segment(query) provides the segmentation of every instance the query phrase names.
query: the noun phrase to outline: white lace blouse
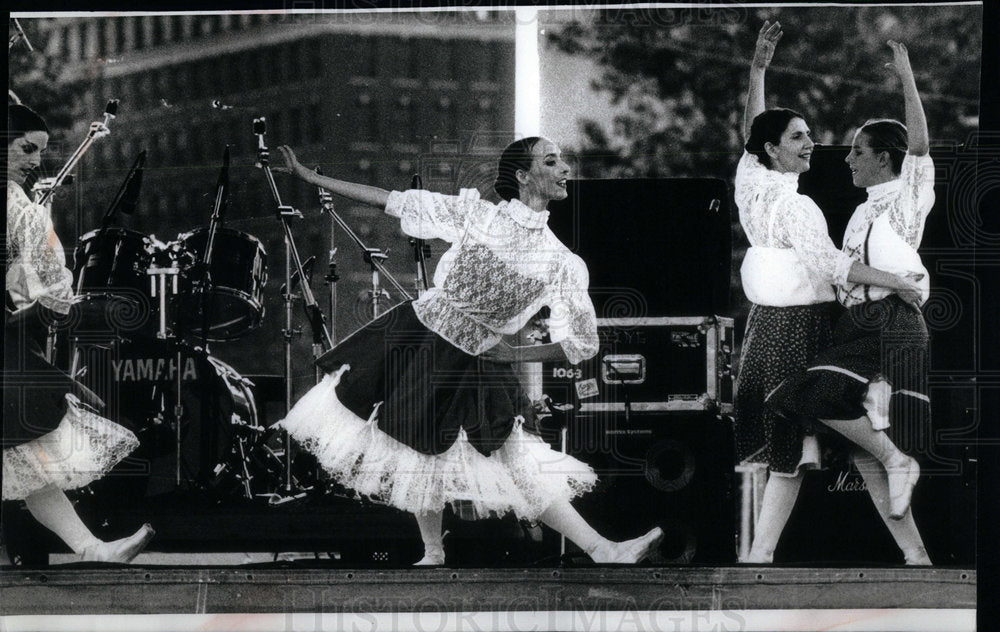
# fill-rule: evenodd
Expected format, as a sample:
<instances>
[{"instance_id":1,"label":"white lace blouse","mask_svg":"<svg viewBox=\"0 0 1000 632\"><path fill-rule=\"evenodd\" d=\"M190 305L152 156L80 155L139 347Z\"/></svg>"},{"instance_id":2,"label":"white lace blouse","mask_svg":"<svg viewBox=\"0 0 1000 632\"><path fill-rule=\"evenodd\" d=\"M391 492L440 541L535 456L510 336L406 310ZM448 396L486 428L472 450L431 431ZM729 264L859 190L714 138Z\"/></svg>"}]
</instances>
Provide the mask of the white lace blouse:
<instances>
[{"instance_id":1,"label":"white lace blouse","mask_svg":"<svg viewBox=\"0 0 1000 632\"><path fill-rule=\"evenodd\" d=\"M19 184L7 182L7 242L8 264L6 274L6 289L10 294L18 310L28 307L36 302L60 314L68 314L73 294L73 274L66 266L66 257L61 243L54 231L49 207L33 203Z\"/></svg>"},{"instance_id":2,"label":"white lace blouse","mask_svg":"<svg viewBox=\"0 0 1000 632\"><path fill-rule=\"evenodd\" d=\"M477 190L464 190L456 197L421 190L391 193L384 212L400 219L403 231L413 237L442 239L453 244L440 259L434 274L433 286L412 304L417 316L424 325L467 353L477 355L495 345L503 335L517 333L543 305L551 309L549 331L553 341L560 344L570 362L575 364L596 354L598 347L595 310L588 293L589 275L585 263L556 238L547 225L548 212L535 212L516 199L496 205L480 199Z\"/></svg>"},{"instance_id":3,"label":"white lace blouse","mask_svg":"<svg viewBox=\"0 0 1000 632\"><path fill-rule=\"evenodd\" d=\"M834 300L833 285L845 282L853 260L833 245L823 213L811 198L797 192L799 174L778 172L763 166L755 155L745 151L737 167L735 182L735 196L741 224L751 245L741 269L742 282L748 298L754 303L775 306L806 305Z\"/></svg>"},{"instance_id":4,"label":"white lace blouse","mask_svg":"<svg viewBox=\"0 0 1000 632\"><path fill-rule=\"evenodd\" d=\"M929 277L917 251L922 235L926 219L932 208L934 200L934 165L929 155L917 156L907 154L903 160L900 176L894 180L867 188L868 199L857 207L846 228L843 251L853 259L879 269L898 274L919 273L924 275L920 282L924 302L929 297ZM879 300L893 293L891 289L846 283L837 288L837 299L847 307L869 301Z\"/></svg>"}]
</instances>

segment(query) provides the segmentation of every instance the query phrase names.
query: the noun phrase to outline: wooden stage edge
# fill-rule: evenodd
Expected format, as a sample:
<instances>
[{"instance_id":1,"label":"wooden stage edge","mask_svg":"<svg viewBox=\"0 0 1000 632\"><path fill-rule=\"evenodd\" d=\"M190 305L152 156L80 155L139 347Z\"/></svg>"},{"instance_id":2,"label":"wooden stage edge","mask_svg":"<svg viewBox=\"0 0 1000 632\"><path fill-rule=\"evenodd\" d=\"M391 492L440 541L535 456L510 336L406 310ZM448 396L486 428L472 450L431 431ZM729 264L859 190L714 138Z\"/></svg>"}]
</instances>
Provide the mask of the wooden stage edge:
<instances>
[{"instance_id":1,"label":"wooden stage edge","mask_svg":"<svg viewBox=\"0 0 1000 632\"><path fill-rule=\"evenodd\" d=\"M0 598L4 615L162 614L340 612L598 611L744 610L783 609L976 609L976 571L957 568L800 568L747 566L725 567L602 567L546 569L485 569L463 568L402 569L326 568L295 563L231 567L107 566L77 564L33 570L7 566L0 570Z\"/></svg>"}]
</instances>

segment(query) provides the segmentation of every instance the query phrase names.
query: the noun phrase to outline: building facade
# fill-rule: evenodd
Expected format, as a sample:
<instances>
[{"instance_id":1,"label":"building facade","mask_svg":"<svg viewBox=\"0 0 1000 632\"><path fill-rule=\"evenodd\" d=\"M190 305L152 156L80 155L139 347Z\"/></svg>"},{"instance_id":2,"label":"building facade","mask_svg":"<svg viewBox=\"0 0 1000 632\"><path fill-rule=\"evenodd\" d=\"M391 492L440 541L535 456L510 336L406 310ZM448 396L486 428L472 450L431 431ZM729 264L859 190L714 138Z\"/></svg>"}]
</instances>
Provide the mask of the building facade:
<instances>
[{"instance_id":1,"label":"building facade","mask_svg":"<svg viewBox=\"0 0 1000 632\"><path fill-rule=\"evenodd\" d=\"M63 233L78 238L96 227L140 150L147 152L140 204L133 216L116 218L116 224L165 241L209 225L224 147L231 148L231 192L224 225L260 240L267 252L269 277L265 290L265 316L261 328L235 341L213 344L212 353L231 363L241 374L280 374L285 310L279 289L285 281L283 232L263 172L254 166L259 159L252 121L265 116L272 163L281 165L276 146L291 145L303 164L320 166L325 174L390 189L408 189L413 174L422 174L425 187L448 193L475 186L488 195L497 149L514 138L514 23L512 14L499 12L456 12L452 13L190 14L62 18L45 20L47 54L63 63L62 83L73 89L77 126L66 138L82 138L109 98L121 99L109 136L96 141L77 170L72 190L76 212ZM317 258L311 286L322 306L328 305L329 288L324 280L334 247L337 267L335 338L339 340L370 319L371 274L359 248L320 213L317 191L280 173L276 176L282 201L299 209L304 217L293 221L293 231L301 256ZM412 248L396 222L374 209L335 198L335 208L369 247L389 251L388 270L415 295L415 266ZM306 384L312 377L308 331L294 338L295 370ZM390 293L382 307L400 302L402 295L384 282ZM298 304L294 309L295 328L308 328ZM443 244L432 244L431 271Z\"/></svg>"}]
</instances>

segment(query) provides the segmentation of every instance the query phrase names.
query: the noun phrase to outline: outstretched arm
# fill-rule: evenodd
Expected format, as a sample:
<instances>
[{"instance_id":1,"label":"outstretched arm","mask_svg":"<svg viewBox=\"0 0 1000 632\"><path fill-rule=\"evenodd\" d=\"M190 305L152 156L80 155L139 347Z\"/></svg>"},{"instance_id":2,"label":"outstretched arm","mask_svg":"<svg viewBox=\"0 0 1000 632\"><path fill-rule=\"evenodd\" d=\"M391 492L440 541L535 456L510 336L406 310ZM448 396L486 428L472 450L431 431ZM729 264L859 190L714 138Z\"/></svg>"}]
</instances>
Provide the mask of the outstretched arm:
<instances>
[{"instance_id":1,"label":"outstretched arm","mask_svg":"<svg viewBox=\"0 0 1000 632\"><path fill-rule=\"evenodd\" d=\"M288 167L282 168L273 168L274 171L290 173L298 178L316 186L321 187L331 192L354 200L381 208L386 206L390 192L382 188L362 184L349 182L320 175L300 164L291 148L287 146L279 146L278 149Z\"/></svg>"},{"instance_id":2,"label":"outstretched arm","mask_svg":"<svg viewBox=\"0 0 1000 632\"><path fill-rule=\"evenodd\" d=\"M744 113L743 128L745 140L749 138L751 125L755 117L762 113L765 109L764 88L764 76L773 56L776 44L783 35L779 22L771 24L766 20L759 32L753 59L751 64L748 94Z\"/></svg>"},{"instance_id":3,"label":"outstretched arm","mask_svg":"<svg viewBox=\"0 0 1000 632\"><path fill-rule=\"evenodd\" d=\"M929 138L926 120L908 56L908 51L904 44L890 40L888 44L893 54L893 61L885 66L894 70L901 80L905 103L905 121L907 128L909 154L920 156L927 154L929 150Z\"/></svg>"}]
</instances>

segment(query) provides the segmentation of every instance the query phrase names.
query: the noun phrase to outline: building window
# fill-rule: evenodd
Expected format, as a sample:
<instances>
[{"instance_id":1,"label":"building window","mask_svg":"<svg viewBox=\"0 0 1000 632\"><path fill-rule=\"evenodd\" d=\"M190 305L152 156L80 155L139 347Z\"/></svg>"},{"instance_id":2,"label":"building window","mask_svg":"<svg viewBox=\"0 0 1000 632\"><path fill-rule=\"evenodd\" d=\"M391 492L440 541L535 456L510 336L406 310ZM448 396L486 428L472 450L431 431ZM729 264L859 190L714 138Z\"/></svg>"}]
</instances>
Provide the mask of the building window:
<instances>
[{"instance_id":1,"label":"building window","mask_svg":"<svg viewBox=\"0 0 1000 632\"><path fill-rule=\"evenodd\" d=\"M126 44L128 40L126 32L130 25L129 18L125 17L114 18L116 25L115 34L116 38L115 47L117 52L121 53L126 50Z\"/></svg>"},{"instance_id":2,"label":"building window","mask_svg":"<svg viewBox=\"0 0 1000 632\"><path fill-rule=\"evenodd\" d=\"M297 81L306 68L307 61L303 53L304 47L303 42L295 42L286 46L285 53L285 59L289 61L285 71L285 78L290 81Z\"/></svg>"},{"instance_id":3,"label":"building window","mask_svg":"<svg viewBox=\"0 0 1000 632\"><path fill-rule=\"evenodd\" d=\"M300 144L302 141L302 110L299 108L292 108L288 113L289 117L288 132L288 136L293 144Z\"/></svg>"},{"instance_id":4,"label":"building window","mask_svg":"<svg viewBox=\"0 0 1000 632\"><path fill-rule=\"evenodd\" d=\"M322 108L321 104L315 103L310 105L309 110L310 141L317 143L323 141L323 131Z\"/></svg>"},{"instance_id":5,"label":"building window","mask_svg":"<svg viewBox=\"0 0 1000 632\"><path fill-rule=\"evenodd\" d=\"M306 48L308 52L309 60L309 72L312 76L317 77L322 75L325 67L325 61L323 55L323 49L321 40L315 38L308 41Z\"/></svg>"},{"instance_id":6,"label":"building window","mask_svg":"<svg viewBox=\"0 0 1000 632\"><path fill-rule=\"evenodd\" d=\"M184 34L184 16L178 15L174 15L167 18L171 21L170 33L172 42L179 42L183 40Z\"/></svg>"},{"instance_id":7,"label":"building window","mask_svg":"<svg viewBox=\"0 0 1000 632\"><path fill-rule=\"evenodd\" d=\"M367 92L359 92L355 99L356 110L355 127L359 135L362 140L376 140L378 133L378 128L379 110L377 101Z\"/></svg>"},{"instance_id":8,"label":"building window","mask_svg":"<svg viewBox=\"0 0 1000 632\"><path fill-rule=\"evenodd\" d=\"M141 50L145 48L147 43L145 40L145 30L143 22L150 18L146 17L136 17L131 22L129 27L133 29L134 45L135 50Z\"/></svg>"},{"instance_id":9,"label":"building window","mask_svg":"<svg viewBox=\"0 0 1000 632\"><path fill-rule=\"evenodd\" d=\"M105 58L109 56L109 52L107 42L107 32L102 22L99 22L96 34L97 39L96 48L98 58Z\"/></svg>"},{"instance_id":10,"label":"building window","mask_svg":"<svg viewBox=\"0 0 1000 632\"><path fill-rule=\"evenodd\" d=\"M146 19L152 20L152 30L151 28L152 39L151 46L159 46L165 43L164 22L167 18L156 16L146 18Z\"/></svg>"}]
</instances>

